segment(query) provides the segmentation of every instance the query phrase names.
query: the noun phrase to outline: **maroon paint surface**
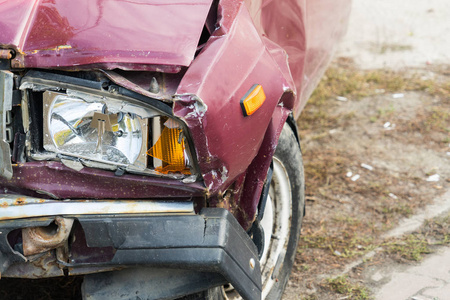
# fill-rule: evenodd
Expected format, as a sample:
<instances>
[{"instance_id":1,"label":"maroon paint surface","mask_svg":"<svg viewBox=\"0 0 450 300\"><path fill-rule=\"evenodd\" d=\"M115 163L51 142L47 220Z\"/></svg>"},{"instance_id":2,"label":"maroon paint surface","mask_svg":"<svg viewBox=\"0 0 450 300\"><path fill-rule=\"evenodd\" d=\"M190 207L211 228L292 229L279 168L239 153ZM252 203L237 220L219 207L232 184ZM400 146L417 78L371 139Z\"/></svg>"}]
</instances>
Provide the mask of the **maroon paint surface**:
<instances>
[{"instance_id":1,"label":"maroon paint surface","mask_svg":"<svg viewBox=\"0 0 450 300\"><path fill-rule=\"evenodd\" d=\"M126 174L122 176L115 176L113 172L90 168L85 168L80 171L76 171L65 166L58 162L29 162L13 167L13 177L10 181L0 177L0 186L14 192L34 196L41 195L40 197L49 198L39 191L44 191L52 194L58 198L63 199L71 198L76 199L160 199L190 199L190 197L202 197L204 194L204 188L202 184L197 183L185 184L179 181L170 179L137 175Z\"/></svg>"},{"instance_id":2,"label":"maroon paint surface","mask_svg":"<svg viewBox=\"0 0 450 300\"><path fill-rule=\"evenodd\" d=\"M212 0L180 0L148 1L143 0L129 1L86 0L68 1L46 0L16 0L0 2L0 45L11 46L24 55L20 59L26 68L45 68L68 67L91 64L96 64L98 68L110 68L121 67L125 69L142 68L142 65L175 65L188 66L194 57L198 41Z\"/></svg>"},{"instance_id":3,"label":"maroon paint surface","mask_svg":"<svg viewBox=\"0 0 450 300\"><path fill-rule=\"evenodd\" d=\"M198 160L205 184L211 194L222 192L235 180L237 176L245 172L251 162L257 154L270 121L272 117L273 111L288 84L263 42L255 27L243 2L237 5L238 1L221 1L222 20L220 19L221 29L217 30L187 71L181 82L177 92L179 96L174 106L174 113L181 118L188 124L196 146ZM240 105L240 100L254 84L261 84L266 95L266 100L259 110L250 116L244 117Z\"/></svg>"}]
</instances>

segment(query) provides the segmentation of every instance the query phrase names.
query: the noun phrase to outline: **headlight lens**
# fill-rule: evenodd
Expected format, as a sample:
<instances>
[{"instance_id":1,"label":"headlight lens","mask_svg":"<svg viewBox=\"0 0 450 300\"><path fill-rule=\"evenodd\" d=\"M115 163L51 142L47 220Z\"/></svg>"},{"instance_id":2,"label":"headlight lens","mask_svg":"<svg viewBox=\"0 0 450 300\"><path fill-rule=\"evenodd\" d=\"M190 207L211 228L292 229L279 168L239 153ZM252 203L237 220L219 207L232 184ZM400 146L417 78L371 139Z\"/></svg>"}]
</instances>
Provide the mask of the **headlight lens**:
<instances>
[{"instance_id":1,"label":"headlight lens","mask_svg":"<svg viewBox=\"0 0 450 300\"><path fill-rule=\"evenodd\" d=\"M145 121L134 114L121 112L116 114L109 114L107 111L107 106L105 102L99 102L89 103L81 99L72 97L65 95L55 95L51 103L48 111L49 133L54 146L60 152L67 153L81 157L102 161L114 162L120 164L134 164L138 158L143 144L147 142L143 131L146 127Z\"/></svg>"},{"instance_id":2,"label":"headlight lens","mask_svg":"<svg viewBox=\"0 0 450 300\"><path fill-rule=\"evenodd\" d=\"M83 161L94 161L122 167L135 171L153 169L162 174L175 173L190 174L188 157L185 147L185 141L180 124L175 120L162 116L157 112L151 109L125 101L80 93L69 93L65 94L46 90L43 95L44 111L44 150L79 158ZM152 129L157 122L157 128ZM149 142L153 139L153 143Z\"/></svg>"}]
</instances>

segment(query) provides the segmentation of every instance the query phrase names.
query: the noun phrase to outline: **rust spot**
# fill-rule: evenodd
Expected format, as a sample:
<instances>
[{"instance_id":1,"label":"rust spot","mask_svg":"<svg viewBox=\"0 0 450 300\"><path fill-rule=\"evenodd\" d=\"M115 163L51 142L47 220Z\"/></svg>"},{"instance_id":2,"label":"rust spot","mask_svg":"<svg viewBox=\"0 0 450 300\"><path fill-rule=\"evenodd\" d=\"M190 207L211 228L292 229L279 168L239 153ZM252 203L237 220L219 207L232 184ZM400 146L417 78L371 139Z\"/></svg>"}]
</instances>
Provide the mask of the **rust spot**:
<instances>
[{"instance_id":1,"label":"rust spot","mask_svg":"<svg viewBox=\"0 0 450 300\"><path fill-rule=\"evenodd\" d=\"M22 61L17 58L13 59L11 61L11 67L14 68L24 68L24 63L23 65Z\"/></svg>"},{"instance_id":2,"label":"rust spot","mask_svg":"<svg viewBox=\"0 0 450 300\"><path fill-rule=\"evenodd\" d=\"M38 203L39 202L40 203L44 203L45 201L45 199L39 199Z\"/></svg>"},{"instance_id":3,"label":"rust spot","mask_svg":"<svg viewBox=\"0 0 450 300\"><path fill-rule=\"evenodd\" d=\"M6 201L2 203L1 204L0 206L3 207L8 207L8 203Z\"/></svg>"},{"instance_id":4,"label":"rust spot","mask_svg":"<svg viewBox=\"0 0 450 300\"><path fill-rule=\"evenodd\" d=\"M16 205L22 205L26 204L26 202L24 198L17 198L14 202L13 204Z\"/></svg>"},{"instance_id":5,"label":"rust spot","mask_svg":"<svg viewBox=\"0 0 450 300\"><path fill-rule=\"evenodd\" d=\"M73 224L73 219L66 218L56 217L54 222L47 226L41 227L28 227L22 229L23 245L23 252L25 256L27 256L45 252L49 250L55 249L65 244L68 238Z\"/></svg>"}]
</instances>

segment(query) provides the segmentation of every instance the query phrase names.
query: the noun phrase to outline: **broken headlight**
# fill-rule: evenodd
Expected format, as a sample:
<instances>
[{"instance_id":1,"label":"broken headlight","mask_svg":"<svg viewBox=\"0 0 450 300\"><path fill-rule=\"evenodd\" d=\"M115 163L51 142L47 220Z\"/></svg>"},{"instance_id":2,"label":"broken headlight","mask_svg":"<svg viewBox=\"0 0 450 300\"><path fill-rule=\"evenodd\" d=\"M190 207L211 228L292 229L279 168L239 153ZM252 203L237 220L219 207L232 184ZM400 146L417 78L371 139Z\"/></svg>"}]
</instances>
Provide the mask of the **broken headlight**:
<instances>
[{"instance_id":1,"label":"broken headlight","mask_svg":"<svg viewBox=\"0 0 450 300\"><path fill-rule=\"evenodd\" d=\"M66 93L47 90L43 94L43 117L44 149L61 155L76 158L85 165L92 166L92 162L96 162L96 167L109 166L135 172L155 171L161 174L175 173L190 174L189 166L190 162L188 153L185 146L185 139L181 124L174 119L162 115L157 111L145 106L122 100L67 90Z\"/></svg>"},{"instance_id":2,"label":"broken headlight","mask_svg":"<svg viewBox=\"0 0 450 300\"><path fill-rule=\"evenodd\" d=\"M47 125L44 146L46 150L97 161L122 165L135 164L145 167L145 152L147 145L147 125L148 121L131 112L123 111L117 111L105 100L100 100L93 102L88 102L84 99L54 92L46 91L44 95L44 107L46 111L47 119L43 126Z\"/></svg>"}]
</instances>

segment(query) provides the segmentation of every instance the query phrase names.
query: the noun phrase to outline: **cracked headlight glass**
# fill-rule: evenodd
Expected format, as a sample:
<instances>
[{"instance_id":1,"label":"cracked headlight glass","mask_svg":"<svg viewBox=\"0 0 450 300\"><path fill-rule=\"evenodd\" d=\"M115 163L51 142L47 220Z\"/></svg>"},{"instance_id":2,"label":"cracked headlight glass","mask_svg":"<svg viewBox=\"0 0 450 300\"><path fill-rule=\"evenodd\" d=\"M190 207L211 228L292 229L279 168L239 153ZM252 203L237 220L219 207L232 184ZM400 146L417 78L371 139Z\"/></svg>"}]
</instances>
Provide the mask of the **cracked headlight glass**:
<instances>
[{"instance_id":1,"label":"cracked headlight glass","mask_svg":"<svg viewBox=\"0 0 450 300\"><path fill-rule=\"evenodd\" d=\"M63 93L52 91L45 91L43 95L44 137L44 150L62 155L77 158L85 165L92 166L92 162L101 163L93 167L101 167L105 164L123 168L131 172L145 173L149 171L161 174L172 174L177 173L187 175L191 174L190 167L190 160L182 127L180 123L150 108L126 101L73 91L67 91Z\"/></svg>"},{"instance_id":2,"label":"cracked headlight glass","mask_svg":"<svg viewBox=\"0 0 450 300\"><path fill-rule=\"evenodd\" d=\"M148 119L144 119L130 110L117 111L117 103L100 98L87 97L83 98L49 91L44 94L44 134L44 149L50 151L95 161L115 164L124 166L133 165L143 168L147 167L147 157L146 153L148 140Z\"/></svg>"}]
</instances>

